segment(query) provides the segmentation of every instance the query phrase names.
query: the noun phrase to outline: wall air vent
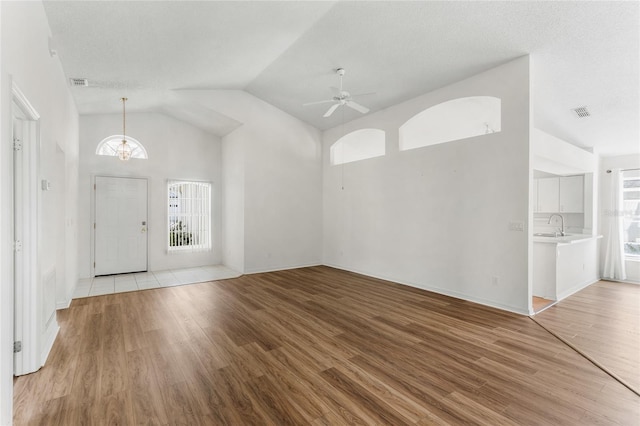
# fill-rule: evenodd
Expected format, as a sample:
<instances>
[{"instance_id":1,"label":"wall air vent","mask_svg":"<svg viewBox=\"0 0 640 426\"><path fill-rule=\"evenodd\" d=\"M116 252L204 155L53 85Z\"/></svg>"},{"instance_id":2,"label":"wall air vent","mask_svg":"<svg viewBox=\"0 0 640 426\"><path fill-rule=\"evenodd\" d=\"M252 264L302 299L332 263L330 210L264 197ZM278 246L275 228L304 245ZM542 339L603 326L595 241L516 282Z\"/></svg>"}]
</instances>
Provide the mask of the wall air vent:
<instances>
[{"instance_id":1,"label":"wall air vent","mask_svg":"<svg viewBox=\"0 0 640 426\"><path fill-rule=\"evenodd\" d=\"M88 80L87 79L79 78L70 78L70 85L73 87L85 87L89 86Z\"/></svg>"},{"instance_id":2,"label":"wall air vent","mask_svg":"<svg viewBox=\"0 0 640 426\"><path fill-rule=\"evenodd\" d=\"M573 110L577 116L578 118L582 118L591 116L591 115L586 106L584 106L582 107L574 108Z\"/></svg>"}]
</instances>

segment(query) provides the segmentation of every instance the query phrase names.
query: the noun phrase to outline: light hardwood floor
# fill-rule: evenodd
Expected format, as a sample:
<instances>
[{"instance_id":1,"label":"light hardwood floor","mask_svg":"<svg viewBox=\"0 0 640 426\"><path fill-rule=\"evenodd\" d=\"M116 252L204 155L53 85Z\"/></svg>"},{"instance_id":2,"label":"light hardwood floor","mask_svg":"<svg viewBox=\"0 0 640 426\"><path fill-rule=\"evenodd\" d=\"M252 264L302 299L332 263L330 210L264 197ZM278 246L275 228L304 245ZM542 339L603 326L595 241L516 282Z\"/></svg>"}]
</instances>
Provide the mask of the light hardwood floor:
<instances>
[{"instance_id":1,"label":"light hardwood floor","mask_svg":"<svg viewBox=\"0 0 640 426\"><path fill-rule=\"evenodd\" d=\"M92 424L287 425L518 424L580 425L595 424L640 425L640 399L525 316L507 313L467 302L326 267L311 268L245 276L231 280L110 295L74 300L70 308L58 313L61 329L47 365L39 372L15 380L15 424L87 425Z\"/></svg>"},{"instance_id":2,"label":"light hardwood floor","mask_svg":"<svg viewBox=\"0 0 640 426\"><path fill-rule=\"evenodd\" d=\"M570 343L640 392L640 285L605 281L599 281L542 312L535 317L541 324Z\"/></svg>"},{"instance_id":3,"label":"light hardwood floor","mask_svg":"<svg viewBox=\"0 0 640 426\"><path fill-rule=\"evenodd\" d=\"M553 300L545 299L540 297L534 296L532 298L532 303L534 312L537 313L543 310L553 304L554 302Z\"/></svg>"}]
</instances>

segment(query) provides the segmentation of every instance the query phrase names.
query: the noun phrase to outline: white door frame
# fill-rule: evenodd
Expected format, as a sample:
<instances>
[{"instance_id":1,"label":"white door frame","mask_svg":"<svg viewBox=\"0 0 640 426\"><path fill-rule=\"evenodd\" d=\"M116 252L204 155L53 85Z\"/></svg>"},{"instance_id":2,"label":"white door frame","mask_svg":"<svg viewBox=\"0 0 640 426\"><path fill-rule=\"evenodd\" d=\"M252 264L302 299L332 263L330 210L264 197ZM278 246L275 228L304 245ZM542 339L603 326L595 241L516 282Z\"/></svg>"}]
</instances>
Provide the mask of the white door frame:
<instances>
[{"instance_id":1,"label":"white door frame","mask_svg":"<svg viewBox=\"0 0 640 426\"><path fill-rule=\"evenodd\" d=\"M38 202L39 194L38 187L40 131L39 115L17 85L13 81L12 90L11 117L23 120L21 148L22 152L21 176L22 184L21 209L23 216L19 232L22 236L21 260L19 264L11 265L14 284L14 342L16 336L22 343L22 350L14 355L14 375L20 375L36 371L42 366L44 361L40 356L40 335L38 331L38 302L42 296L37 293L40 286L38 246L39 233L38 218ZM12 216L15 208L12 196L11 199L11 212ZM12 188L13 186L13 160L11 166ZM20 282L15 282L15 277L20 277ZM13 229L13 216L11 221Z\"/></svg>"}]
</instances>

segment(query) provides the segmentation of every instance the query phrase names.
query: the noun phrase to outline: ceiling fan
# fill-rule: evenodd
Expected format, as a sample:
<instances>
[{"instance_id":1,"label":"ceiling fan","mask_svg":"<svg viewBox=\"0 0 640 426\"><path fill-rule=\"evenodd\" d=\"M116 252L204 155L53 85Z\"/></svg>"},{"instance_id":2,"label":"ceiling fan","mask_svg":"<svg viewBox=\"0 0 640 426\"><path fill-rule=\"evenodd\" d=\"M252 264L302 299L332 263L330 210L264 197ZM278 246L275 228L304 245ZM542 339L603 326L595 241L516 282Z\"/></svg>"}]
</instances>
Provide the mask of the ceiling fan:
<instances>
[{"instance_id":1,"label":"ceiling fan","mask_svg":"<svg viewBox=\"0 0 640 426\"><path fill-rule=\"evenodd\" d=\"M369 113L369 108L357 103L352 99L355 97L369 95L374 93L368 93L352 95L347 91L343 89L343 77L346 71L342 68L339 68L334 71L340 76L340 88L330 87L330 89L335 93L332 99L302 104L305 106L335 102L326 112L323 117L328 117L332 115L339 106L347 106L363 114Z\"/></svg>"}]
</instances>

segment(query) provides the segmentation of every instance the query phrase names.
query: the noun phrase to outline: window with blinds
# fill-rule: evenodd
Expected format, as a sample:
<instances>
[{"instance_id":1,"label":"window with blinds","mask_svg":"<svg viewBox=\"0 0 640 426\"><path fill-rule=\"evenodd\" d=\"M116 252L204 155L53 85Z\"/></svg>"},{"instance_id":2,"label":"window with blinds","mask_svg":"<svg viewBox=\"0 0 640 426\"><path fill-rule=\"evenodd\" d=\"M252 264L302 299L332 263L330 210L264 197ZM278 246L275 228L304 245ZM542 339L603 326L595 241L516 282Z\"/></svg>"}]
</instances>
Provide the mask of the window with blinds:
<instances>
[{"instance_id":1,"label":"window with blinds","mask_svg":"<svg viewBox=\"0 0 640 426\"><path fill-rule=\"evenodd\" d=\"M211 250L211 184L206 182L178 181L169 180L168 185L168 252L201 251Z\"/></svg>"}]
</instances>

